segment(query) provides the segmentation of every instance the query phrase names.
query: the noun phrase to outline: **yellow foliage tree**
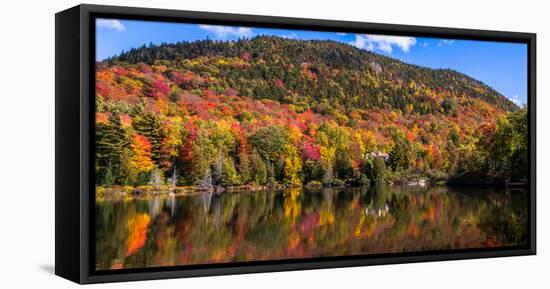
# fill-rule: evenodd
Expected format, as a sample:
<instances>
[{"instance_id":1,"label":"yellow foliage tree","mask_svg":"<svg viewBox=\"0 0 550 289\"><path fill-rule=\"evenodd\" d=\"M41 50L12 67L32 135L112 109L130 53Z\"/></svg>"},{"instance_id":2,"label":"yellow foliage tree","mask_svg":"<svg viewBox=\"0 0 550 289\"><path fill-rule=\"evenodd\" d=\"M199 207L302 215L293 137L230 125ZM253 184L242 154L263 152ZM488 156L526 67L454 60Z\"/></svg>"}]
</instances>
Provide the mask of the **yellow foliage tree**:
<instances>
[{"instance_id":1,"label":"yellow foliage tree","mask_svg":"<svg viewBox=\"0 0 550 289\"><path fill-rule=\"evenodd\" d=\"M285 172L285 182L290 185L295 186L300 186L302 183L299 175L302 169L301 159L298 155L296 148L292 145L287 144L285 147L286 154L285 159L284 174Z\"/></svg>"},{"instance_id":2,"label":"yellow foliage tree","mask_svg":"<svg viewBox=\"0 0 550 289\"><path fill-rule=\"evenodd\" d=\"M151 158L152 154L151 152L152 148L151 144L146 137L135 133L132 137L131 147L133 152L133 155L131 159L131 164L132 168L139 172L146 172L150 171L154 168L154 164Z\"/></svg>"}]
</instances>

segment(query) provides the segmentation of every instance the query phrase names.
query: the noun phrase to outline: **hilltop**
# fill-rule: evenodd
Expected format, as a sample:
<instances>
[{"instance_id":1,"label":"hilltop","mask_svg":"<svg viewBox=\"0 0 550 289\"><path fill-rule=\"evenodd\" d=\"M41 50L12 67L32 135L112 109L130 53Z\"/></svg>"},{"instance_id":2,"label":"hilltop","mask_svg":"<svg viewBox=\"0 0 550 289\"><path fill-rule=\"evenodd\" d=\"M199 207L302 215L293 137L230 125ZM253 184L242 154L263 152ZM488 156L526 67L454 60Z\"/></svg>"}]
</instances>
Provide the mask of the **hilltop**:
<instances>
[{"instance_id":1,"label":"hilltop","mask_svg":"<svg viewBox=\"0 0 550 289\"><path fill-rule=\"evenodd\" d=\"M501 109L514 111L519 108L504 96L485 84L464 74L448 69L432 69L409 64L395 59L360 49L343 43L325 40L299 40L268 36L259 36L249 40L243 39L234 42L209 40L145 46L128 51L107 60L108 63L140 63L153 64L163 61L167 61L174 65L200 73L199 67L190 66L189 60L194 59L199 60L212 59L216 70L206 71L223 80L221 85L230 86L238 91L241 95L256 98L267 98L285 102L317 102L327 99L332 105L357 108L396 108L405 110L409 104L421 102L425 105L417 108L414 112L425 113L434 112L439 109L424 99L430 92L447 93L449 97L465 98L470 97L478 98ZM244 70L237 70L239 61L243 61L248 67Z\"/></svg>"}]
</instances>

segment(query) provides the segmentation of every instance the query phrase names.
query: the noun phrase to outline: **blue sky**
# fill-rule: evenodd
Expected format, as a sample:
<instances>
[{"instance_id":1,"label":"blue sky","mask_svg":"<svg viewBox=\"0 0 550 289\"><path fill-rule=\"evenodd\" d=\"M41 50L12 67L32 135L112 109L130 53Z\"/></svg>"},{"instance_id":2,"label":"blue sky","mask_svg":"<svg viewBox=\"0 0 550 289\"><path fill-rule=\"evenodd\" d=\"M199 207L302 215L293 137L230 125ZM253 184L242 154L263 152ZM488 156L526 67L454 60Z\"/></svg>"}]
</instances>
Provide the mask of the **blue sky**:
<instances>
[{"instance_id":1,"label":"blue sky","mask_svg":"<svg viewBox=\"0 0 550 289\"><path fill-rule=\"evenodd\" d=\"M102 60L132 48L151 43L155 44L198 40L208 37L214 40L236 40L240 38L249 38L259 35L271 35L296 39L312 39L331 40L353 45L359 48L396 58L408 63L434 68L449 68L463 73L482 81L495 89L519 105L527 103L527 44L481 41L459 40L433 38L375 35L295 30L257 28L253 27L222 26L108 19L96 19L96 60Z\"/></svg>"}]
</instances>

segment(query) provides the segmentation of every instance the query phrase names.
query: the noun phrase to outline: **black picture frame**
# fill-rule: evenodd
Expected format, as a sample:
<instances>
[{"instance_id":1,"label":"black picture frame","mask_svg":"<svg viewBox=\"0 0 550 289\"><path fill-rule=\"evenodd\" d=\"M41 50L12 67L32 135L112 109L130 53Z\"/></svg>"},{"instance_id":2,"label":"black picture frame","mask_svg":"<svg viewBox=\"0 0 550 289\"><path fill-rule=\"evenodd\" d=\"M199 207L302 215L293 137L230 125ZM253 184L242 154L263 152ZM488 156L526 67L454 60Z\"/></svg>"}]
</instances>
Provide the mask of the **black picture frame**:
<instances>
[{"instance_id":1,"label":"black picture frame","mask_svg":"<svg viewBox=\"0 0 550 289\"><path fill-rule=\"evenodd\" d=\"M526 33L373 23L232 14L94 5L83 4L57 13L55 19L55 80L56 165L55 222L55 274L81 284L107 282L264 272L391 264L511 256L536 255L536 49L536 34ZM530 177L528 186L529 198L529 241L526 247L511 248L454 250L360 256L350 256L266 261L116 270L101 272L95 271L94 254L94 170L95 84L95 31L94 18L109 18L233 25L278 28L285 28L392 35L415 36L524 43L528 45L528 100Z\"/></svg>"}]
</instances>

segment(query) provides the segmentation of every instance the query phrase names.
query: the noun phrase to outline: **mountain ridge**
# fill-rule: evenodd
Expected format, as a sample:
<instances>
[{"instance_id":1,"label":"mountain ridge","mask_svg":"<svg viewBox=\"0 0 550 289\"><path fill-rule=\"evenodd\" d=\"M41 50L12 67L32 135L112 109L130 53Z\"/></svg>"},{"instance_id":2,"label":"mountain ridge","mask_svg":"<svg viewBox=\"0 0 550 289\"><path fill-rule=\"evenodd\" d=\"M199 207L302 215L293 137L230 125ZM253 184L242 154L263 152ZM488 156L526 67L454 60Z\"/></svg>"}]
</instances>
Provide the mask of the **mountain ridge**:
<instances>
[{"instance_id":1,"label":"mountain ridge","mask_svg":"<svg viewBox=\"0 0 550 289\"><path fill-rule=\"evenodd\" d=\"M135 48L102 61L111 64L122 62L136 64L140 62L151 64L160 61L174 61L204 57L242 57L242 53L249 53L251 61L265 59L267 67L273 67L279 65L277 57L284 59L285 64L299 65L310 62L313 67L324 67L332 69L343 69L358 72L375 72L382 79L405 83L421 80L421 84L432 90L440 90L464 92L467 96L480 98L487 102L507 111L516 111L520 108L514 103L496 90L481 81L455 70L446 68L431 68L405 62L391 57L360 49L349 44L328 40L300 40L271 36L257 36L250 39L242 39L235 41L216 41L208 39L189 42L185 41L168 44L152 45ZM284 74L279 76L284 79Z\"/></svg>"}]
</instances>

